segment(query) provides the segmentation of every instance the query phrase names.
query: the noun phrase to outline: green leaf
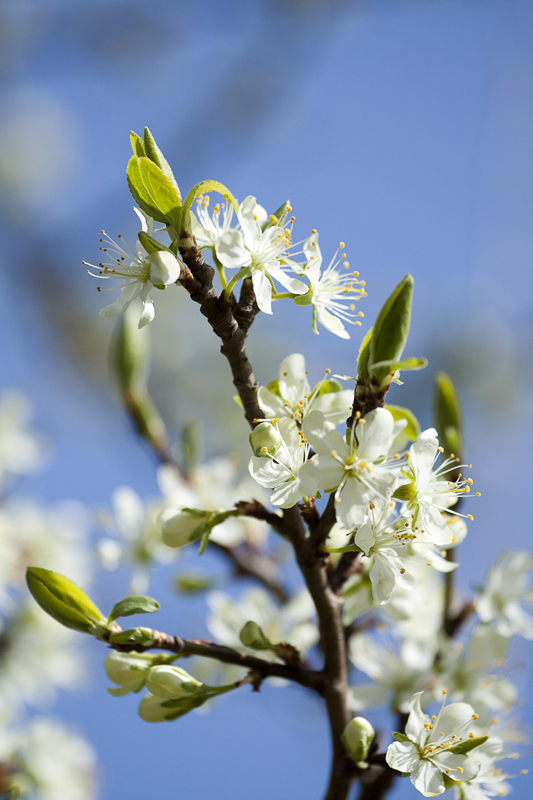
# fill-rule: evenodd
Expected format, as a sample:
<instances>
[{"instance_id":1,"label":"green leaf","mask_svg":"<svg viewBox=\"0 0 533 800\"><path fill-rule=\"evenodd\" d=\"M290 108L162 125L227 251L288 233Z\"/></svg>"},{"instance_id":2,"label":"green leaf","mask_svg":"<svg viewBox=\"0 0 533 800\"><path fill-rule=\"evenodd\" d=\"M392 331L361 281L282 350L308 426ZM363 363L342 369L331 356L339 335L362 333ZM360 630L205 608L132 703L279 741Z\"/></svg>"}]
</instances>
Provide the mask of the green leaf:
<instances>
[{"instance_id":1,"label":"green leaf","mask_svg":"<svg viewBox=\"0 0 533 800\"><path fill-rule=\"evenodd\" d=\"M366 384L369 380L369 374L368 367L370 351L370 344L373 332L373 328L370 328L363 339L359 351L357 361L358 370L357 371L357 376L358 380Z\"/></svg>"},{"instance_id":2,"label":"green leaf","mask_svg":"<svg viewBox=\"0 0 533 800\"><path fill-rule=\"evenodd\" d=\"M408 737L403 733L397 732L392 732L393 737L397 740L397 741L402 742L410 741Z\"/></svg>"},{"instance_id":3,"label":"green leaf","mask_svg":"<svg viewBox=\"0 0 533 800\"><path fill-rule=\"evenodd\" d=\"M476 748L485 743L489 737L486 735L478 737L466 739L454 746L447 748L445 752L449 752L460 755L464 755Z\"/></svg>"},{"instance_id":4,"label":"green leaf","mask_svg":"<svg viewBox=\"0 0 533 800\"><path fill-rule=\"evenodd\" d=\"M68 578L49 570L30 566L25 574L28 587L35 600L46 613L66 627L85 633L100 633L107 628L106 619L87 594Z\"/></svg>"},{"instance_id":5,"label":"green leaf","mask_svg":"<svg viewBox=\"0 0 533 800\"><path fill-rule=\"evenodd\" d=\"M261 227L263 232L275 224L282 226L284 222L288 212L288 208L290 207L290 202L291 201L287 200L274 212L272 216L276 217L277 222L272 221L270 215Z\"/></svg>"},{"instance_id":6,"label":"green leaf","mask_svg":"<svg viewBox=\"0 0 533 800\"><path fill-rule=\"evenodd\" d=\"M388 366L382 366L376 371L375 366L381 362L386 362L386 364L399 362L407 339L410 325L411 310L414 281L411 275L407 275L398 285L387 300L378 315L370 342L369 366L374 368L373 372L379 383L392 371Z\"/></svg>"},{"instance_id":7,"label":"green leaf","mask_svg":"<svg viewBox=\"0 0 533 800\"><path fill-rule=\"evenodd\" d=\"M437 429L440 443L443 447L447 457L452 453L460 459L463 449L463 421L461 405L452 381L446 373L440 372L435 376L434 393L433 401L435 425Z\"/></svg>"},{"instance_id":8,"label":"green leaf","mask_svg":"<svg viewBox=\"0 0 533 800\"><path fill-rule=\"evenodd\" d=\"M427 359L410 357L406 359L397 361L391 360L387 360L374 363L369 367L370 374L375 376L384 375L385 379L389 375L399 370L403 370L407 371L412 370L419 370L427 366Z\"/></svg>"},{"instance_id":9,"label":"green leaf","mask_svg":"<svg viewBox=\"0 0 533 800\"><path fill-rule=\"evenodd\" d=\"M215 191L219 193L230 202L236 212L238 211L238 205L236 200L227 187L217 181L211 180L204 180L192 187L187 195L183 207L183 217L185 217L191 206L195 198L200 195L211 191Z\"/></svg>"},{"instance_id":10,"label":"green leaf","mask_svg":"<svg viewBox=\"0 0 533 800\"><path fill-rule=\"evenodd\" d=\"M145 596L130 596L116 603L113 607L109 615L108 620L110 622L118 618L125 617L135 614L142 613L152 613L160 609L160 605L155 599Z\"/></svg>"},{"instance_id":11,"label":"green leaf","mask_svg":"<svg viewBox=\"0 0 533 800\"><path fill-rule=\"evenodd\" d=\"M337 380L323 380L321 384L316 396L324 395L331 393L337 393L342 391L342 387Z\"/></svg>"},{"instance_id":12,"label":"green leaf","mask_svg":"<svg viewBox=\"0 0 533 800\"><path fill-rule=\"evenodd\" d=\"M158 166L175 188L181 200L181 194L177 182L167 161L158 147L153 136L148 128L144 127L144 145L146 156Z\"/></svg>"},{"instance_id":13,"label":"green leaf","mask_svg":"<svg viewBox=\"0 0 533 800\"><path fill-rule=\"evenodd\" d=\"M138 238L143 247L145 248L148 253L152 253L160 251L172 252L170 249L153 237L142 231L138 231Z\"/></svg>"},{"instance_id":14,"label":"green leaf","mask_svg":"<svg viewBox=\"0 0 533 800\"><path fill-rule=\"evenodd\" d=\"M127 173L128 184L132 195L142 210L155 220L178 228L181 223L181 199L175 187L160 168L148 158L144 157L132 156L128 164Z\"/></svg>"},{"instance_id":15,"label":"green leaf","mask_svg":"<svg viewBox=\"0 0 533 800\"><path fill-rule=\"evenodd\" d=\"M152 645L154 641L152 629L145 627L136 627L138 628L129 629L111 634L109 637L110 642L118 644L140 644L148 647Z\"/></svg>"},{"instance_id":16,"label":"green leaf","mask_svg":"<svg viewBox=\"0 0 533 800\"><path fill-rule=\"evenodd\" d=\"M420 425L415 415L408 409L400 406L392 405L385 405L385 409L391 413L395 421L407 420L407 424L403 430L404 435L411 441L415 441L420 431Z\"/></svg>"},{"instance_id":17,"label":"green leaf","mask_svg":"<svg viewBox=\"0 0 533 800\"><path fill-rule=\"evenodd\" d=\"M130 140L134 157L135 156L142 157L146 155L143 140L139 135L132 131L130 131Z\"/></svg>"}]
</instances>

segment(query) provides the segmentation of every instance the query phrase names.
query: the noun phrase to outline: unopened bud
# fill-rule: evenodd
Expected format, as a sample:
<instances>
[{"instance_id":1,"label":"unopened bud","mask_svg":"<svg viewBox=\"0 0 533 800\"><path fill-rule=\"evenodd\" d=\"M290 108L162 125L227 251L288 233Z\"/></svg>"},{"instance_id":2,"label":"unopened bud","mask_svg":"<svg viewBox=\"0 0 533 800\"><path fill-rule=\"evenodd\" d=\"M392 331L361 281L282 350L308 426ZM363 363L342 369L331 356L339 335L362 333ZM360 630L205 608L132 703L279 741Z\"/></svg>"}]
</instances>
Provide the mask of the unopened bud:
<instances>
[{"instance_id":1,"label":"unopened bud","mask_svg":"<svg viewBox=\"0 0 533 800\"><path fill-rule=\"evenodd\" d=\"M169 251L159 251L149 255L150 271L150 280L156 288L162 288L175 282L180 278L182 270L182 263Z\"/></svg>"},{"instance_id":2,"label":"unopened bud","mask_svg":"<svg viewBox=\"0 0 533 800\"><path fill-rule=\"evenodd\" d=\"M120 652L113 651L105 658L104 665L107 677L120 688L108 688L108 692L114 696L120 696L139 691L143 688L149 670L158 662L174 660L176 656L167 656Z\"/></svg>"},{"instance_id":3,"label":"unopened bud","mask_svg":"<svg viewBox=\"0 0 533 800\"><path fill-rule=\"evenodd\" d=\"M162 537L165 544L170 547L176 548L181 547L199 538L204 532L206 523L210 521L213 516L213 512L193 509L182 510L166 518L162 518L163 524Z\"/></svg>"},{"instance_id":4,"label":"unopened bud","mask_svg":"<svg viewBox=\"0 0 533 800\"><path fill-rule=\"evenodd\" d=\"M366 768L368 765L365 760L368 754L370 746L375 735L375 730L368 720L362 717L354 717L345 728L342 737L343 742L352 758L359 768Z\"/></svg>"},{"instance_id":5,"label":"unopened bud","mask_svg":"<svg viewBox=\"0 0 533 800\"><path fill-rule=\"evenodd\" d=\"M241 630L239 634L240 640L244 646L258 651L271 649L273 645L272 644L265 635L259 625L253 621L248 621Z\"/></svg>"},{"instance_id":6,"label":"unopened bud","mask_svg":"<svg viewBox=\"0 0 533 800\"><path fill-rule=\"evenodd\" d=\"M190 697L202 690L203 684L181 668L163 665L153 667L148 674L146 684L149 691L155 696L169 700Z\"/></svg>"},{"instance_id":7,"label":"unopened bud","mask_svg":"<svg viewBox=\"0 0 533 800\"><path fill-rule=\"evenodd\" d=\"M258 424L250 434L250 442L255 456L259 457L269 455L273 456L280 448L282 441L281 435L278 429L269 422L263 422Z\"/></svg>"}]
</instances>

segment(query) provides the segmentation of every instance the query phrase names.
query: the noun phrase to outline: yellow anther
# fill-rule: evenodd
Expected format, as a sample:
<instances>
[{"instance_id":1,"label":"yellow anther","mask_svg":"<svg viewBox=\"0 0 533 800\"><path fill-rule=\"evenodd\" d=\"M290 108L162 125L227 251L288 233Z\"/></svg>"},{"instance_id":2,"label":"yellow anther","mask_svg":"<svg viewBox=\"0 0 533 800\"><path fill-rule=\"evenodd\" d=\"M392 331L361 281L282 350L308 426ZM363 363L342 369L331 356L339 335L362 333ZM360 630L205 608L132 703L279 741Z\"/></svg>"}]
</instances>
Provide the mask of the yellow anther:
<instances>
[{"instance_id":1,"label":"yellow anther","mask_svg":"<svg viewBox=\"0 0 533 800\"><path fill-rule=\"evenodd\" d=\"M469 733L469 738L473 739L474 737L474 733L472 732Z\"/></svg>"},{"instance_id":2,"label":"yellow anther","mask_svg":"<svg viewBox=\"0 0 533 800\"><path fill-rule=\"evenodd\" d=\"M479 717L480 716L476 713L475 712L472 716L472 719L477 720Z\"/></svg>"},{"instance_id":3,"label":"yellow anther","mask_svg":"<svg viewBox=\"0 0 533 800\"><path fill-rule=\"evenodd\" d=\"M366 420L361 418L358 421L359 425L366 424Z\"/></svg>"},{"instance_id":4,"label":"yellow anther","mask_svg":"<svg viewBox=\"0 0 533 800\"><path fill-rule=\"evenodd\" d=\"M311 232L312 235L314 235L318 232L317 231L316 229L312 229Z\"/></svg>"},{"instance_id":5,"label":"yellow anther","mask_svg":"<svg viewBox=\"0 0 533 800\"><path fill-rule=\"evenodd\" d=\"M461 772L461 773L465 770L461 767L457 767L457 771Z\"/></svg>"},{"instance_id":6,"label":"yellow anther","mask_svg":"<svg viewBox=\"0 0 533 800\"><path fill-rule=\"evenodd\" d=\"M345 253L343 253L342 256L343 259L346 259L347 257Z\"/></svg>"},{"instance_id":7,"label":"yellow anther","mask_svg":"<svg viewBox=\"0 0 533 800\"><path fill-rule=\"evenodd\" d=\"M344 242L340 242L339 247L340 249L344 249L345 248L345 244Z\"/></svg>"},{"instance_id":8,"label":"yellow anther","mask_svg":"<svg viewBox=\"0 0 533 800\"><path fill-rule=\"evenodd\" d=\"M441 446L439 446L438 449L442 454L444 452L444 448Z\"/></svg>"},{"instance_id":9,"label":"yellow anther","mask_svg":"<svg viewBox=\"0 0 533 800\"><path fill-rule=\"evenodd\" d=\"M274 215L270 215L269 218L270 221L274 224L275 224L278 222L278 218Z\"/></svg>"},{"instance_id":10,"label":"yellow anther","mask_svg":"<svg viewBox=\"0 0 533 800\"><path fill-rule=\"evenodd\" d=\"M325 374L329 374L331 373L331 369L327 368L326 368L325 372L327 373Z\"/></svg>"},{"instance_id":11,"label":"yellow anther","mask_svg":"<svg viewBox=\"0 0 533 800\"><path fill-rule=\"evenodd\" d=\"M335 458L337 455L337 451L335 450L331 450L330 453L331 456Z\"/></svg>"},{"instance_id":12,"label":"yellow anther","mask_svg":"<svg viewBox=\"0 0 533 800\"><path fill-rule=\"evenodd\" d=\"M400 570L400 574L404 574L406 571L406 569L405 568L401 568Z\"/></svg>"},{"instance_id":13,"label":"yellow anther","mask_svg":"<svg viewBox=\"0 0 533 800\"><path fill-rule=\"evenodd\" d=\"M469 515L466 515L468 519L470 519L472 522L474 518L473 517L471 514L467 514Z\"/></svg>"},{"instance_id":14,"label":"yellow anther","mask_svg":"<svg viewBox=\"0 0 533 800\"><path fill-rule=\"evenodd\" d=\"M476 492L476 496L480 497L481 495L481 493L480 492Z\"/></svg>"}]
</instances>

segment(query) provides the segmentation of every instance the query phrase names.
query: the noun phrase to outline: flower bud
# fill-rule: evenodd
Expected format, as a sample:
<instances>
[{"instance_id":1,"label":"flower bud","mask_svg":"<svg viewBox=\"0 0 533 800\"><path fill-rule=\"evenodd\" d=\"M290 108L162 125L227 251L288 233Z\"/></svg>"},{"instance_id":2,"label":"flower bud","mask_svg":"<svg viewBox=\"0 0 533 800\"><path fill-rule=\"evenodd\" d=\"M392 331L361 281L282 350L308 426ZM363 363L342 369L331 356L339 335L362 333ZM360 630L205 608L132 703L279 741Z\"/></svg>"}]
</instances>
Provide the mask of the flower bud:
<instances>
[{"instance_id":1,"label":"flower bud","mask_svg":"<svg viewBox=\"0 0 533 800\"><path fill-rule=\"evenodd\" d=\"M155 696L169 700L190 697L202 690L204 685L179 667L163 666L154 666L148 673L146 684L149 691Z\"/></svg>"},{"instance_id":2,"label":"flower bud","mask_svg":"<svg viewBox=\"0 0 533 800\"><path fill-rule=\"evenodd\" d=\"M154 660L160 657L146 654L130 653L112 651L106 658L104 662L105 671L109 679L120 687L119 689L112 688L107 691L114 696L120 696L128 694L130 692L138 692L143 688L148 671L154 664Z\"/></svg>"},{"instance_id":3,"label":"flower bud","mask_svg":"<svg viewBox=\"0 0 533 800\"><path fill-rule=\"evenodd\" d=\"M282 440L279 430L270 422L263 422L258 424L250 434L250 442L255 456L259 457L269 455L273 456L280 448Z\"/></svg>"},{"instance_id":4,"label":"flower bud","mask_svg":"<svg viewBox=\"0 0 533 800\"><path fill-rule=\"evenodd\" d=\"M163 288L168 285L177 281L181 277L182 266L181 262L169 251L164 250L153 253L149 256L150 270L150 280L156 288Z\"/></svg>"},{"instance_id":5,"label":"flower bud","mask_svg":"<svg viewBox=\"0 0 533 800\"><path fill-rule=\"evenodd\" d=\"M342 737L343 742L352 758L359 768L366 768L368 765L365 760L368 754L370 746L375 735L375 730L368 720L362 717L354 717L345 728Z\"/></svg>"},{"instance_id":6,"label":"flower bud","mask_svg":"<svg viewBox=\"0 0 533 800\"><path fill-rule=\"evenodd\" d=\"M174 709L168 707L168 701L150 694L146 694L142 699L138 711L139 715L144 721L151 722L155 722L170 721L175 718L176 714Z\"/></svg>"},{"instance_id":7,"label":"flower bud","mask_svg":"<svg viewBox=\"0 0 533 800\"><path fill-rule=\"evenodd\" d=\"M240 640L244 646L258 651L271 649L273 646L272 644L265 635L259 625L253 621L248 621L241 630L239 634Z\"/></svg>"},{"instance_id":8,"label":"flower bud","mask_svg":"<svg viewBox=\"0 0 533 800\"><path fill-rule=\"evenodd\" d=\"M163 524L162 537L165 544L170 547L176 548L181 547L199 538L204 532L206 523L212 518L214 512L188 509L182 510L166 518L163 516L162 520Z\"/></svg>"}]
</instances>

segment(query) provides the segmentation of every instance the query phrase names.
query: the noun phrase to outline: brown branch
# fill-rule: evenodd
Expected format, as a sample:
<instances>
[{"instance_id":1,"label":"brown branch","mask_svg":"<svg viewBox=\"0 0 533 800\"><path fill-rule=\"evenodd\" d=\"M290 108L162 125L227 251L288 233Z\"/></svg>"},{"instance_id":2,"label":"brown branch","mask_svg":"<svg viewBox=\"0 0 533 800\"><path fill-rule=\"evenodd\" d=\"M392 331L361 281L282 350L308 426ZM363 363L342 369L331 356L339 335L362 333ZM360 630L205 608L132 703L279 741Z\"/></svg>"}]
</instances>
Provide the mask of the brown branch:
<instances>
[{"instance_id":1,"label":"brown branch","mask_svg":"<svg viewBox=\"0 0 533 800\"><path fill-rule=\"evenodd\" d=\"M339 561L335 570L331 573L329 578L331 587L336 593L340 593L344 584L350 576L363 570L363 563L359 560L360 552L351 552L343 553Z\"/></svg>"},{"instance_id":2,"label":"brown branch","mask_svg":"<svg viewBox=\"0 0 533 800\"><path fill-rule=\"evenodd\" d=\"M244 347L247 334L255 316L250 287L242 287L241 300L238 306L233 294L230 299L225 299L223 293L219 299L213 288L214 270L205 263L193 237L184 231L179 243L180 254L189 271L179 281L189 293L193 301L199 303L201 313L206 317L214 332L222 341L221 351L227 359L231 369L233 381L243 405L245 416L253 429L256 420L264 417L257 398L258 385ZM236 316L244 323L241 329Z\"/></svg>"},{"instance_id":3,"label":"brown branch","mask_svg":"<svg viewBox=\"0 0 533 800\"><path fill-rule=\"evenodd\" d=\"M253 578L265 587L282 603L287 603L290 597L280 581L279 570L275 562L269 557L256 551L246 544L235 547L227 547L210 539L210 546L226 557L233 564L236 576L247 576Z\"/></svg>"},{"instance_id":4,"label":"brown branch","mask_svg":"<svg viewBox=\"0 0 533 800\"><path fill-rule=\"evenodd\" d=\"M332 760L329 784L325 800L345 800L352 782L356 774L354 763L350 758L341 739L342 734L351 717L347 704L347 667L346 652L342 620L342 602L329 586L325 554L320 555L312 548L297 507L293 507L284 511L285 530L293 545L297 561L317 611L321 642L325 657L323 673L326 687L323 694L326 704L332 740Z\"/></svg>"},{"instance_id":5,"label":"brown branch","mask_svg":"<svg viewBox=\"0 0 533 800\"><path fill-rule=\"evenodd\" d=\"M184 657L199 656L242 667L260 674L262 678L275 677L287 679L313 690L322 695L325 689L325 683L322 673L300 667L295 667L268 661L242 653L232 648L202 640L187 640L154 630L152 630L153 645L147 646L132 644L120 644L109 642L109 646L121 652L144 652L155 649L169 651Z\"/></svg>"}]
</instances>

